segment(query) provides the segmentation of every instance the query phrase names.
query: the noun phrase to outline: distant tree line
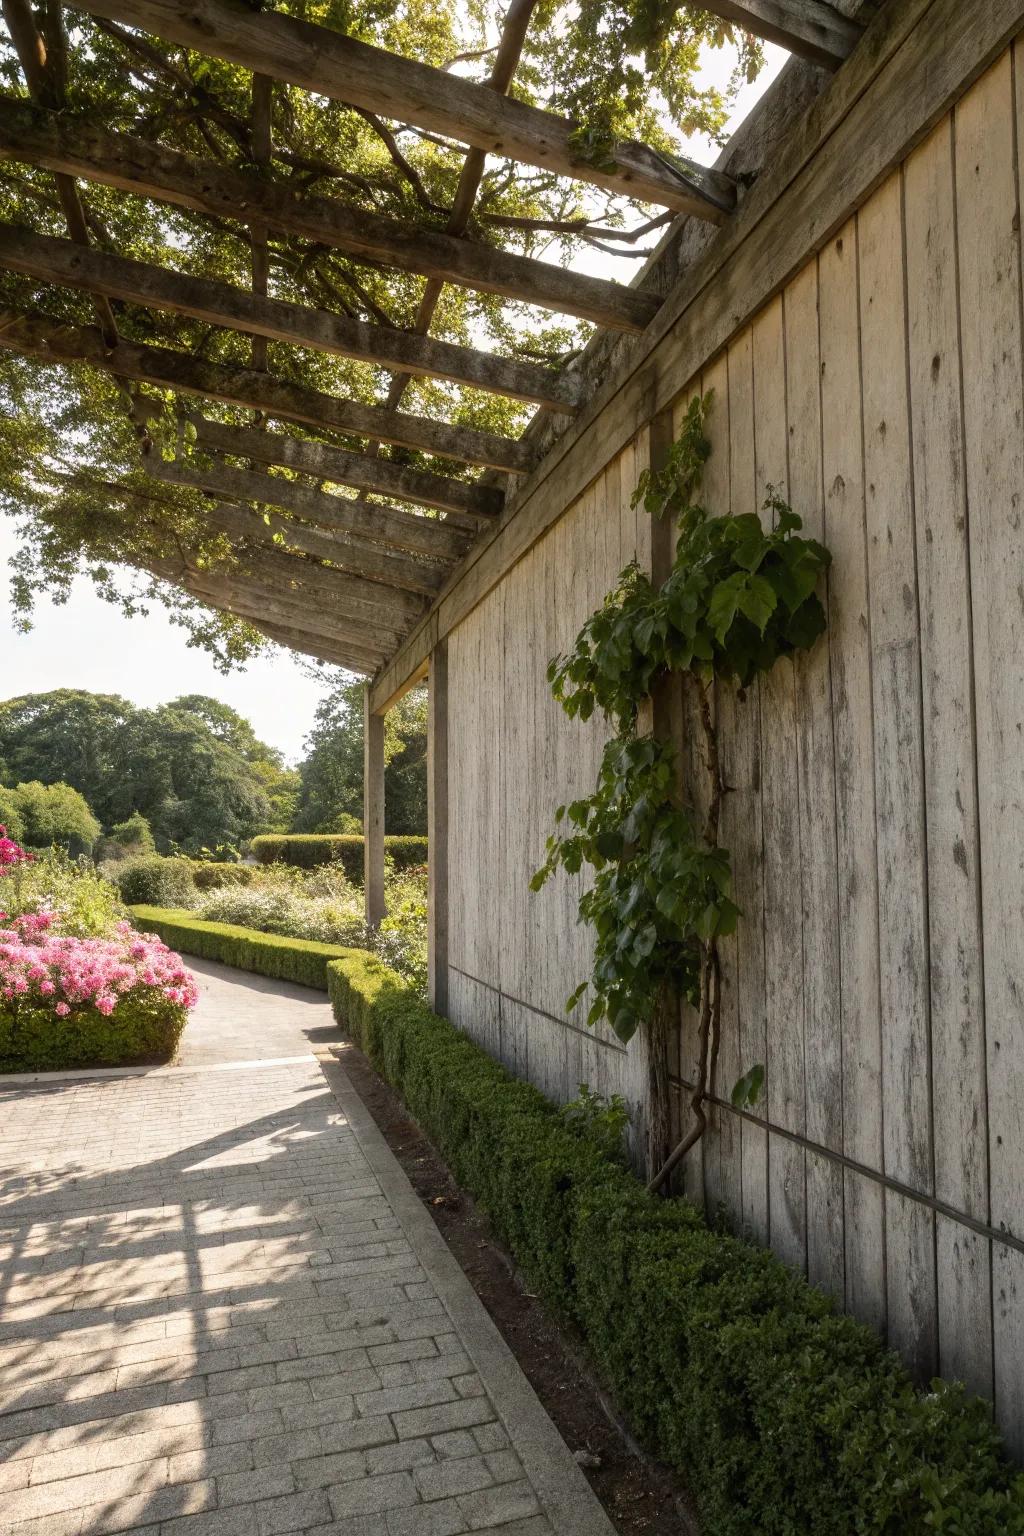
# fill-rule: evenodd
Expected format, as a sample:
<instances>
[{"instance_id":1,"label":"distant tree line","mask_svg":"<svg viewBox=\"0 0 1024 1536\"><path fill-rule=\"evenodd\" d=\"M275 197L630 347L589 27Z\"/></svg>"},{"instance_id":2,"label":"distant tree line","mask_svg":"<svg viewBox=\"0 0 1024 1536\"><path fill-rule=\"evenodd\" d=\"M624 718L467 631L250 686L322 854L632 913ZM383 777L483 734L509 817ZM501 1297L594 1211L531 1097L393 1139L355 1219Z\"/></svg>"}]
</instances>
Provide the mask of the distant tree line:
<instances>
[{"instance_id":1,"label":"distant tree line","mask_svg":"<svg viewBox=\"0 0 1024 1536\"><path fill-rule=\"evenodd\" d=\"M323 698L306 742L306 758L297 769L287 768L280 753L259 739L249 721L227 705L205 695L187 695L152 709L143 709L118 696L69 689L0 701L0 821L32 848L58 843L80 853L103 839L108 852L182 849L187 852L233 847L262 832L360 831L362 808L362 686L348 683ZM388 830L397 834L426 832L425 700L412 694L389 716L387 742Z\"/></svg>"}]
</instances>

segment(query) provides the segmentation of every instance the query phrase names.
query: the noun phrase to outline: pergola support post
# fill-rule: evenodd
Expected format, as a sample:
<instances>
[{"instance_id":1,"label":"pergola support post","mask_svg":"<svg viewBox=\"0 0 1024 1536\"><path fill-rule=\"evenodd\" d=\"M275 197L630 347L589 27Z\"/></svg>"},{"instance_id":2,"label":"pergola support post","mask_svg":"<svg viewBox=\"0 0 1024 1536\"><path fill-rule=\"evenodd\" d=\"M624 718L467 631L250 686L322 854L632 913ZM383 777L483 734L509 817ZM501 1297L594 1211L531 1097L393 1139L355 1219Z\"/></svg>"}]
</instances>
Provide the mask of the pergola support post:
<instances>
[{"instance_id":1,"label":"pergola support post","mask_svg":"<svg viewBox=\"0 0 1024 1536\"><path fill-rule=\"evenodd\" d=\"M448 784L448 686L447 641L441 641L431 652L429 660L427 758L428 788L428 981L430 1005L435 1012L446 1017L448 1010L449 859Z\"/></svg>"},{"instance_id":2,"label":"pergola support post","mask_svg":"<svg viewBox=\"0 0 1024 1536\"><path fill-rule=\"evenodd\" d=\"M376 929L385 915L384 874L385 789L384 784L384 715L371 711L368 687L364 691L364 887L365 919L369 928Z\"/></svg>"}]
</instances>

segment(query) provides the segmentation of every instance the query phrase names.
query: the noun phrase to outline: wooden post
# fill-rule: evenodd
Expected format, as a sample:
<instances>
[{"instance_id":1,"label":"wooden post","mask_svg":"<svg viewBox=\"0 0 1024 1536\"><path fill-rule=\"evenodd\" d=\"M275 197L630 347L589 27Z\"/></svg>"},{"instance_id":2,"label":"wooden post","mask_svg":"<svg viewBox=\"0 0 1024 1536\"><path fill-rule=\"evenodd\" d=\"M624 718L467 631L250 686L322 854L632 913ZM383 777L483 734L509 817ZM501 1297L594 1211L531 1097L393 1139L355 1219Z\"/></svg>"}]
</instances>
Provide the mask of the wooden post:
<instances>
[{"instance_id":1,"label":"wooden post","mask_svg":"<svg viewBox=\"0 0 1024 1536\"><path fill-rule=\"evenodd\" d=\"M368 927L377 928L385 913L384 890L384 839L385 817L384 766L384 716L370 711L369 692L367 688L364 692L364 884L365 916Z\"/></svg>"},{"instance_id":2,"label":"wooden post","mask_svg":"<svg viewBox=\"0 0 1024 1536\"><path fill-rule=\"evenodd\" d=\"M679 1023L679 998L667 993L662 997L656 1016L640 1033L639 1044L645 1055L646 1104L645 1173L650 1178L664 1165L672 1144L671 1091L669 1079L669 1062ZM652 697L643 704L638 721L638 730L679 745L681 717L681 695L678 680L667 679L658 685ZM650 518L651 580L659 588L667 579L673 563L676 531L672 516ZM673 443L672 409L667 407L652 419L649 430L649 466L653 472L663 467Z\"/></svg>"},{"instance_id":3,"label":"wooden post","mask_svg":"<svg viewBox=\"0 0 1024 1536\"><path fill-rule=\"evenodd\" d=\"M428 690L428 977L430 1005L436 1013L446 1016L448 1008L448 926L449 922L448 811L448 692L447 641L443 641L430 652Z\"/></svg>"}]
</instances>

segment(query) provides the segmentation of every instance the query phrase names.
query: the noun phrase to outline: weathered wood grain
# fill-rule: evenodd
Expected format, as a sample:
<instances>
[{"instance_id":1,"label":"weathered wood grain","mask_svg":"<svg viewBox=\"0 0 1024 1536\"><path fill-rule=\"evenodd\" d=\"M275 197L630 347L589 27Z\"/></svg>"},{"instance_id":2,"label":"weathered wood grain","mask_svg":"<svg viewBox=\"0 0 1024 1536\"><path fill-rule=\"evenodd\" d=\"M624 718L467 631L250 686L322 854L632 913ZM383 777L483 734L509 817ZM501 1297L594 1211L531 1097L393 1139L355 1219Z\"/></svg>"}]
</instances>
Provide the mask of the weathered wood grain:
<instances>
[{"instance_id":1,"label":"weathered wood grain","mask_svg":"<svg viewBox=\"0 0 1024 1536\"><path fill-rule=\"evenodd\" d=\"M862 37L863 28L843 16L824 0L706 0L704 8L713 14L738 24L755 35L827 67L836 68L848 57Z\"/></svg>"},{"instance_id":2,"label":"weathered wood grain","mask_svg":"<svg viewBox=\"0 0 1024 1536\"><path fill-rule=\"evenodd\" d=\"M840 1015L839 926L835 801L835 775L829 635L822 642L794 659L802 936L802 983L805 1125L809 1140L834 1151L842 1151L842 1073ZM824 540L818 266L813 260L785 291L786 387L790 500L804 522L804 536ZM806 1160L807 1220L807 1273L812 1282L842 1301L845 1291L842 1170L832 1161L809 1153ZM827 578L820 594L827 604Z\"/></svg>"},{"instance_id":3,"label":"weathered wood grain","mask_svg":"<svg viewBox=\"0 0 1024 1536\"><path fill-rule=\"evenodd\" d=\"M931 1041L929 991L919 598L916 572L912 464L906 367L902 180L893 176L861 212L858 227L868 573L873 700L884 1153L885 1173L923 1194L934 1194L934 1157L931 1121ZM886 1215L889 1338L907 1358L918 1381L930 1380L937 1368L934 1225L928 1213L909 1201L888 1197Z\"/></svg>"},{"instance_id":4,"label":"weathered wood grain","mask_svg":"<svg viewBox=\"0 0 1024 1536\"><path fill-rule=\"evenodd\" d=\"M793 877L793 862L802 863L797 740L795 671L792 661L782 660L760 685L760 733L762 829L765 1056L766 1073L764 1112L771 1122L801 1135L806 1130L803 1019L803 927L800 885ZM789 494L785 315L782 296L767 307L755 322L752 335L756 497L764 499L770 486L785 499ZM772 1246L794 1267L806 1269L807 1243L806 1173L804 1149L784 1137L770 1136L769 1141L769 1233ZM770 524L771 511L761 508L762 522Z\"/></svg>"},{"instance_id":5,"label":"weathered wood grain","mask_svg":"<svg viewBox=\"0 0 1024 1536\"><path fill-rule=\"evenodd\" d=\"M987 1108L971 630L971 608L958 307L953 122L944 122L909 160L904 172L907 275L909 384L914 460L916 541L921 620L924 775L928 865L928 897L935 1189L938 1198L980 1220L988 1219ZM986 1246L974 1233L937 1221L940 1365L942 1373L989 1397L992 1391L991 1287Z\"/></svg>"},{"instance_id":6,"label":"weathered wood grain","mask_svg":"<svg viewBox=\"0 0 1024 1536\"><path fill-rule=\"evenodd\" d=\"M330 527L334 534L332 560L342 567L386 584L429 596L443 580L444 566L436 561L419 558L387 545L405 534L392 532L387 519L377 514L392 511L341 497L330 497L277 477L265 476L258 472L176 462L152 461L148 467L153 477L162 483L260 502L265 505L284 507L325 527ZM371 535L379 527L379 543ZM325 503L338 502L337 510Z\"/></svg>"},{"instance_id":7,"label":"weathered wood grain","mask_svg":"<svg viewBox=\"0 0 1024 1536\"><path fill-rule=\"evenodd\" d=\"M428 828L428 995L431 1008L442 1017L447 1016L449 1003L449 928L450 908L449 853L450 826L448 796L448 688L447 641L442 641L432 654L428 682L427 782Z\"/></svg>"},{"instance_id":8,"label":"weathered wood grain","mask_svg":"<svg viewBox=\"0 0 1024 1536\"><path fill-rule=\"evenodd\" d=\"M766 1062L764 917L762 842L760 688L756 682L741 700L734 689L719 688L724 779L732 790L725 801L731 816L722 842L732 853L735 900L743 915L737 931L737 989L740 1072ZM754 407L753 335L748 327L731 343L728 354L731 512L735 515L757 513L759 502ZM763 1242L769 1235L768 1140L766 1131L750 1119L741 1125L742 1219L744 1227ZM722 1082L727 1097L733 1085Z\"/></svg>"},{"instance_id":9,"label":"weathered wood grain","mask_svg":"<svg viewBox=\"0 0 1024 1536\"><path fill-rule=\"evenodd\" d=\"M1019 211L1020 188L1015 165L1014 60L1007 54L962 104L956 115L956 185L967 493L976 701L976 741L980 838L990 1171L990 1221L1019 1237L1024 1231L1020 1193L1024 1148L1024 937L1019 914L1024 878L1024 829L1020 806L1021 743L1024 738L1024 618L1020 588L1024 557L1022 522L1024 454ZM995 1386L999 1417L1010 1425L1014 1447L1024 1449L1024 1373L1018 1367L1024 1348L1024 1321L1016 1260L997 1249L993 1254Z\"/></svg>"},{"instance_id":10,"label":"weathered wood grain","mask_svg":"<svg viewBox=\"0 0 1024 1536\"><path fill-rule=\"evenodd\" d=\"M339 484L441 510L466 514L474 527L486 525L499 515L504 500L500 488L458 480L370 455L349 452L334 445L292 435L229 425L192 412L185 417L196 428L196 446L217 453L285 467L333 484ZM452 524L427 524L451 532ZM464 552L465 539L458 552Z\"/></svg>"},{"instance_id":11,"label":"weathered wood grain","mask_svg":"<svg viewBox=\"0 0 1024 1536\"><path fill-rule=\"evenodd\" d=\"M272 587L297 584L330 604L341 614L363 617L381 628L383 639L391 632L406 634L423 612L427 598L336 568L332 562L340 557L336 536L271 512L263 515L232 503L213 503L203 514L211 529L226 534L232 542L245 541L243 567L259 572Z\"/></svg>"},{"instance_id":12,"label":"weathered wood grain","mask_svg":"<svg viewBox=\"0 0 1024 1536\"><path fill-rule=\"evenodd\" d=\"M704 472L703 499L711 515L724 515L731 509L731 424L728 355L723 351L702 374L702 392L714 396L706 428L712 451ZM706 1207L711 1218L721 1209L734 1215L742 1209L741 1125L733 1115L714 1109L703 1159ZM719 1096L727 1096L744 1071L740 1046L738 982L738 941L735 935L720 941L722 960L720 1045L716 1089ZM737 727L737 704L732 690L718 686L715 691L714 714L723 754ZM735 842L733 823L733 795L727 795L723 803L720 837L723 846L731 849Z\"/></svg>"},{"instance_id":13,"label":"weathered wood grain","mask_svg":"<svg viewBox=\"0 0 1024 1536\"><path fill-rule=\"evenodd\" d=\"M839 887L839 937L843 1094L843 1151L856 1161L881 1170L882 1156L877 873L869 609L866 563L856 224L850 223L821 255L819 268L823 470L825 493L824 532L833 556L828 615L835 752L835 786ZM884 1331L886 1323L882 1189L851 1171L845 1172L846 1305Z\"/></svg>"}]
</instances>

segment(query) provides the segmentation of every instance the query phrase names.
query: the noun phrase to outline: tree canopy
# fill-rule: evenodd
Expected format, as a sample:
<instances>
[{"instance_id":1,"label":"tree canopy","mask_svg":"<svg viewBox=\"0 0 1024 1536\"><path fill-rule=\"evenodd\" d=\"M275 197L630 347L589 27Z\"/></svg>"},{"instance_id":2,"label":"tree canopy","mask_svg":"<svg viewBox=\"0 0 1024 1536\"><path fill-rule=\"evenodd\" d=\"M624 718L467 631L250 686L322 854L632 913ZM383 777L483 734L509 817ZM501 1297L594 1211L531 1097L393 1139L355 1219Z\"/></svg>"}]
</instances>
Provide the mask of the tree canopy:
<instances>
[{"instance_id":1,"label":"tree canopy","mask_svg":"<svg viewBox=\"0 0 1024 1536\"><path fill-rule=\"evenodd\" d=\"M86 569L101 596L132 610L156 598L226 667L266 642L248 622L210 609L167 582L168 572L246 570L254 547L213 527L208 499L198 490L152 481L140 456L187 459L199 453L176 422L172 392L123 385L86 363L59 367L4 352L0 354L0 509L16 517L25 537L14 572L14 606L26 621L41 590L64 598L76 572ZM443 137L275 82L265 134L254 126L255 77L240 67L75 11L66 44L55 46L62 105L76 118L259 175L295 190L344 197L362 208L440 230L451 227L467 150ZM642 138L664 155L680 149L679 134L721 132L731 93L700 84L701 48L733 44L738 80L760 62L757 43L699 8L666 0L541 0L534 9L511 92L522 101L574 116L595 158L611 135ZM96 248L248 288L258 245L265 250L270 294L399 332L421 328L429 280L293 237L254 241L246 223L188 212L98 184L81 191L90 241ZM212 362L269 368L278 377L358 402L392 402L427 417L516 437L527 408L513 400L432 377L394 379L376 366L270 341L259 346L235 331L114 300L117 333L125 340L173 347ZM487 159L465 231L478 242L565 263L587 245L635 258L670 215L494 155ZM280 9L471 79L488 78L502 11L492 0L316 0L286 0ZM437 286L429 327L433 337L561 366L580 351L588 325L451 283ZM55 179L46 171L6 159L0 162L0 218L48 234L67 234ZM1 272L0 305L70 326L93 326L94 306L86 294L49 288L41 305L35 280ZM403 448L383 448L382 458L465 477L466 467ZM19 59L8 43L0 53L0 81L9 98L25 95ZM209 408L221 421L252 424L252 413L224 404ZM142 581L125 581L123 565L142 571ZM363 444L334 434L343 448Z\"/></svg>"},{"instance_id":2,"label":"tree canopy","mask_svg":"<svg viewBox=\"0 0 1024 1536\"><path fill-rule=\"evenodd\" d=\"M359 683L344 683L320 702L306 744L306 755L300 767L301 784L293 829L300 832L360 830L363 807L363 690ZM427 832L426 791L426 754L427 702L425 690L417 689L409 693L385 715L385 812L387 833L394 835L421 835Z\"/></svg>"},{"instance_id":3,"label":"tree canopy","mask_svg":"<svg viewBox=\"0 0 1024 1536\"><path fill-rule=\"evenodd\" d=\"M193 694L154 709L140 709L120 697L77 690L57 690L49 693L27 695L0 703L0 764L7 781L40 780L53 784L60 781L79 791L108 829L139 813L147 819L159 848L174 843L188 850L237 842L256 833L288 828L299 776L284 767L279 753L257 739L248 721L215 700Z\"/></svg>"},{"instance_id":4,"label":"tree canopy","mask_svg":"<svg viewBox=\"0 0 1024 1536\"><path fill-rule=\"evenodd\" d=\"M82 794L64 782L46 783L33 780L20 783L9 789L0 788L0 824L6 825L9 833L31 848L63 847L76 854L89 851L100 831L100 825Z\"/></svg>"}]
</instances>

